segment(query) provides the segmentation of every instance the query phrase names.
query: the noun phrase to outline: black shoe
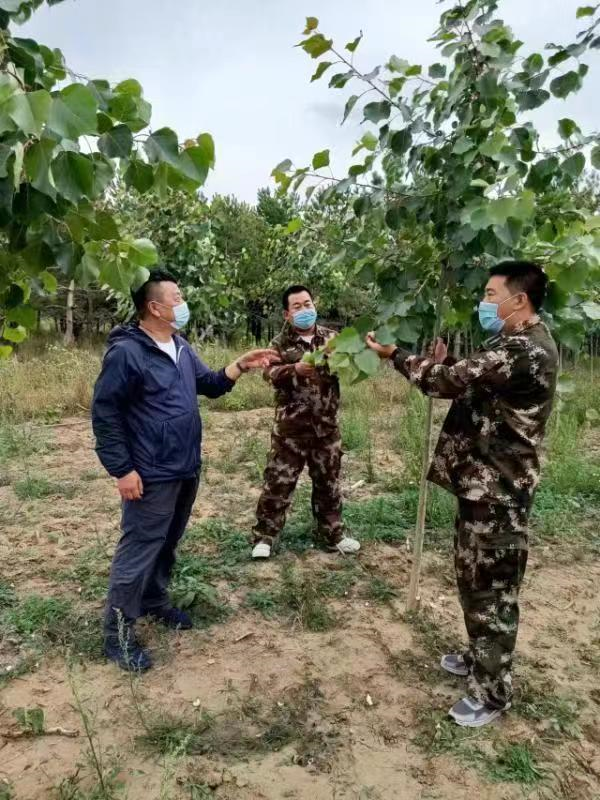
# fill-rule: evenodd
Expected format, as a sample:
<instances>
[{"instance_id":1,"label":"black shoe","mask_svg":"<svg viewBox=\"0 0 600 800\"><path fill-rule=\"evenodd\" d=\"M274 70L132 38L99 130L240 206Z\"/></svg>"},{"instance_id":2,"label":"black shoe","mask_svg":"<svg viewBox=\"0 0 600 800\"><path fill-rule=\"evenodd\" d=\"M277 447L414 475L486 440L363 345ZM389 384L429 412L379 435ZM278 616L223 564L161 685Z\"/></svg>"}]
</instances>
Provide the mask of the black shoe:
<instances>
[{"instance_id":1,"label":"black shoe","mask_svg":"<svg viewBox=\"0 0 600 800\"><path fill-rule=\"evenodd\" d=\"M173 607L157 609L147 612L147 615L156 619L170 629L179 630L188 630L193 628L193 623L189 614L182 610Z\"/></svg>"},{"instance_id":2,"label":"black shoe","mask_svg":"<svg viewBox=\"0 0 600 800\"><path fill-rule=\"evenodd\" d=\"M135 638L130 639L126 644L121 642L118 637L106 637L104 647L104 653L107 659L116 663L122 669L128 671L144 672L152 667L152 660L148 652L142 648Z\"/></svg>"}]
</instances>

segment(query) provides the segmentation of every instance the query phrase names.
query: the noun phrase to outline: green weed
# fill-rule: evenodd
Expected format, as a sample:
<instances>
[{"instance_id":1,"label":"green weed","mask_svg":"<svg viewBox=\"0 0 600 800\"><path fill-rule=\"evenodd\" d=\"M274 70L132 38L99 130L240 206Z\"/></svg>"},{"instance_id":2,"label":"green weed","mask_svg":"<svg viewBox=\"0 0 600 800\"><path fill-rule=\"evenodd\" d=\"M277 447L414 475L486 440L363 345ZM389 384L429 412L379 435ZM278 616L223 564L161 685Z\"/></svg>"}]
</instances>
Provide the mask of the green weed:
<instances>
[{"instance_id":1,"label":"green weed","mask_svg":"<svg viewBox=\"0 0 600 800\"><path fill-rule=\"evenodd\" d=\"M488 778L495 782L511 782L529 785L537 783L545 778L547 773L540 766L537 762L535 754L530 745L518 743L506 743L500 750L495 759L487 757L485 761L485 772Z\"/></svg>"},{"instance_id":2,"label":"green weed","mask_svg":"<svg viewBox=\"0 0 600 800\"><path fill-rule=\"evenodd\" d=\"M386 580L376 576L370 577L370 579L366 587L365 596L376 602L385 603L398 596L397 590L389 583Z\"/></svg>"},{"instance_id":3,"label":"green weed","mask_svg":"<svg viewBox=\"0 0 600 800\"><path fill-rule=\"evenodd\" d=\"M517 683L514 706L520 716L531 721L542 724L543 728L541 735L546 740L557 740L564 737L577 738L581 733L578 722L580 711L580 702L574 698L557 694L547 682L536 682L526 677L522 677Z\"/></svg>"},{"instance_id":4,"label":"green weed","mask_svg":"<svg viewBox=\"0 0 600 800\"><path fill-rule=\"evenodd\" d=\"M68 499L73 497L76 492L76 486L73 484L53 482L44 477L28 477L16 482L13 486L14 491L18 499L22 501L28 500L43 499L52 496L59 496Z\"/></svg>"},{"instance_id":5,"label":"green weed","mask_svg":"<svg viewBox=\"0 0 600 800\"><path fill-rule=\"evenodd\" d=\"M324 603L316 581L310 575L299 573L292 564L285 564L281 574L282 580L279 598L280 604L287 609L291 622L313 632L320 632L330 629L337 623L334 616Z\"/></svg>"},{"instance_id":6,"label":"green weed","mask_svg":"<svg viewBox=\"0 0 600 800\"><path fill-rule=\"evenodd\" d=\"M266 618L272 618L281 612L281 608L278 596L276 592L267 590L261 590L257 591L249 591L245 599L245 606L260 612Z\"/></svg>"}]
</instances>

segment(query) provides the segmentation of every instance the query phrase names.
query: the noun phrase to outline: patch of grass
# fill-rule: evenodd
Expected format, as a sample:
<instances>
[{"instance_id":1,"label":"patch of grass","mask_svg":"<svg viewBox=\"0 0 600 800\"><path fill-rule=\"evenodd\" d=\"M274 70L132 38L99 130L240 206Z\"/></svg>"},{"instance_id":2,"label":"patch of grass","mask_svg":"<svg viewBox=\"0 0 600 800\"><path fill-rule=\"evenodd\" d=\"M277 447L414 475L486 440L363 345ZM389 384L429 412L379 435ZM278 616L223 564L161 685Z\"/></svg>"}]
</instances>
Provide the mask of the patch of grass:
<instances>
[{"instance_id":1,"label":"patch of grass","mask_svg":"<svg viewBox=\"0 0 600 800\"><path fill-rule=\"evenodd\" d=\"M404 468L402 478L407 481L411 480L418 482L420 478L422 463L423 429L425 419L426 399L417 389L411 387L404 401L404 414L392 435L391 442L393 449L403 457Z\"/></svg>"},{"instance_id":2,"label":"patch of grass","mask_svg":"<svg viewBox=\"0 0 600 800\"><path fill-rule=\"evenodd\" d=\"M376 576L372 576L369 580L365 589L365 596L376 602L384 603L388 602L394 598L398 597L398 592L391 584L381 577Z\"/></svg>"},{"instance_id":3,"label":"patch of grass","mask_svg":"<svg viewBox=\"0 0 600 800\"><path fill-rule=\"evenodd\" d=\"M265 708L255 696L237 699L219 714L203 710L182 715L163 713L147 720L145 732L137 740L143 749L166 755L175 752L188 755L218 755L239 760L253 754L275 752L293 744L296 749L295 763L315 769L327 769L333 752L339 743L336 729L319 719L322 697L318 682L307 678L303 683L286 691L287 694Z\"/></svg>"},{"instance_id":4,"label":"patch of grass","mask_svg":"<svg viewBox=\"0 0 600 800\"><path fill-rule=\"evenodd\" d=\"M58 597L45 597L38 595L30 595L19 599L0 613L0 631L13 637L20 637L26 646L42 653L51 648L58 646L85 660L92 660L101 656L102 624L99 614L79 611L70 599ZM21 662L25 672L31 667L30 660L27 655ZM16 674L16 670L11 670L11 678Z\"/></svg>"},{"instance_id":5,"label":"patch of grass","mask_svg":"<svg viewBox=\"0 0 600 800\"><path fill-rule=\"evenodd\" d=\"M16 601L16 597L15 592L13 587L6 582L0 579L0 610L13 606Z\"/></svg>"},{"instance_id":6,"label":"patch of grass","mask_svg":"<svg viewBox=\"0 0 600 800\"><path fill-rule=\"evenodd\" d=\"M68 600L63 598L45 597L37 595L31 595L22 599L2 614L2 624L7 626L20 636L27 636L38 635L51 640L57 640L64 630L64 626L72 613L72 603Z\"/></svg>"},{"instance_id":7,"label":"patch of grass","mask_svg":"<svg viewBox=\"0 0 600 800\"><path fill-rule=\"evenodd\" d=\"M275 591L263 590L256 591L252 590L246 595L245 602L246 607L258 611L266 618L272 618L281 612L281 607L279 601L278 595Z\"/></svg>"},{"instance_id":8,"label":"patch of grass","mask_svg":"<svg viewBox=\"0 0 600 800\"><path fill-rule=\"evenodd\" d=\"M48 448L48 444L46 439L43 434L33 430L30 426L12 424L7 421L0 421L0 464L7 462L12 459L19 458L25 458L35 454L45 453Z\"/></svg>"},{"instance_id":9,"label":"patch of grass","mask_svg":"<svg viewBox=\"0 0 600 800\"><path fill-rule=\"evenodd\" d=\"M47 498L52 496L57 497L62 497L68 499L72 498L76 492L76 487L74 484L53 482L44 477L28 477L16 482L12 487L18 499L22 501Z\"/></svg>"},{"instance_id":10,"label":"patch of grass","mask_svg":"<svg viewBox=\"0 0 600 800\"><path fill-rule=\"evenodd\" d=\"M351 562L345 562L340 569L335 569L325 570L317 577L319 593L325 596L340 599L348 596L358 579L358 572L355 564Z\"/></svg>"},{"instance_id":11,"label":"patch of grass","mask_svg":"<svg viewBox=\"0 0 600 800\"><path fill-rule=\"evenodd\" d=\"M454 635L448 631L446 627L442 627L434 618L431 612L422 609L417 612L407 612L404 616L405 621L410 624L414 637L419 645L429 657L437 661L446 653L460 651L460 644Z\"/></svg>"},{"instance_id":12,"label":"patch of grass","mask_svg":"<svg viewBox=\"0 0 600 800\"><path fill-rule=\"evenodd\" d=\"M362 540L382 541L390 543L404 542L414 527L418 502L418 488L412 487L399 493L382 495L371 499L346 503L344 510L344 517L349 526ZM454 497L432 486L427 512L426 523L428 530L426 542L429 546L445 542L449 544L451 540L450 529L452 528L456 511Z\"/></svg>"},{"instance_id":13,"label":"patch of grass","mask_svg":"<svg viewBox=\"0 0 600 800\"><path fill-rule=\"evenodd\" d=\"M326 631L335 626L336 622L335 617L325 604L317 583L310 574L298 572L291 563L287 563L283 568L281 574L282 581L279 596L280 603L288 612L292 624L296 624L309 631L318 632Z\"/></svg>"},{"instance_id":14,"label":"patch of grass","mask_svg":"<svg viewBox=\"0 0 600 800\"><path fill-rule=\"evenodd\" d=\"M577 738L581 732L578 721L580 710L580 702L574 698L563 695L557 694L547 681L543 683L534 681L526 677L522 677L517 684L515 694L514 708L521 717L536 723L541 730L539 735L546 740L555 741L564 737Z\"/></svg>"},{"instance_id":15,"label":"patch of grass","mask_svg":"<svg viewBox=\"0 0 600 800\"><path fill-rule=\"evenodd\" d=\"M361 410L353 410L342 413L341 418L341 427L342 443L344 450L351 451L356 451L361 453L366 451L370 440L370 428L367 415Z\"/></svg>"},{"instance_id":16,"label":"patch of grass","mask_svg":"<svg viewBox=\"0 0 600 800\"><path fill-rule=\"evenodd\" d=\"M432 755L451 754L462 761L471 764L482 763L483 755L479 749L473 747L473 740L486 735L486 731L458 726L448 718L446 711L426 708L419 710L417 714L417 732L412 741L421 749Z\"/></svg>"},{"instance_id":17,"label":"patch of grass","mask_svg":"<svg viewBox=\"0 0 600 800\"><path fill-rule=\"evenodd\" d=\"M485 772L487 777L494 782L508 782L529 785L537 783L545 778L547 773L538 764L535 753L528 744L518 743L508 743L503 745L495 758L486 758L485 763Z\"/></svg>"},{"instance_id":18,"label":"patch of grass","mask_svg":"<svg viewBox=\"0 0 600 800\"><path fill-rule=\"evenodd\" d=\"M87 600L96 600L103 597L107 591L108 580L111 556L107 551L105 544L99 542L85 549L77 554L75 564L70 568L59 573L60 578L75 582L81 591L81 597Z\"/></svg>"}]
</instances>

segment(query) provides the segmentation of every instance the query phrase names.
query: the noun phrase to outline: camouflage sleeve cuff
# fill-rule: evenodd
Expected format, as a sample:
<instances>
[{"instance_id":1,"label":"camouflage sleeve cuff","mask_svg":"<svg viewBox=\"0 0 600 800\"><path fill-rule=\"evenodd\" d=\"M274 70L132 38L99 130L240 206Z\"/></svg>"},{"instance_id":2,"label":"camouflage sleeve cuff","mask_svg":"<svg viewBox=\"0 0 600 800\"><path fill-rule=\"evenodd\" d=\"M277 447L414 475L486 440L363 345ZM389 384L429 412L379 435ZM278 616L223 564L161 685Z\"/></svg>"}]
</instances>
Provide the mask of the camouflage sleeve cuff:
<instances>
[{"instance_id":1,"label":"camouflage sleeve cuff","mask_svg":"<svg viewBox=\"0 0 600 800\"><path fill-rule=\"evenodd\" d=\"M406 360L412 355L409 351L401 347L397 347L390 360L392 361L394 368L403 374L406 378L410 378L409 371L406 364Z\"/></svg>"}]
</instances>

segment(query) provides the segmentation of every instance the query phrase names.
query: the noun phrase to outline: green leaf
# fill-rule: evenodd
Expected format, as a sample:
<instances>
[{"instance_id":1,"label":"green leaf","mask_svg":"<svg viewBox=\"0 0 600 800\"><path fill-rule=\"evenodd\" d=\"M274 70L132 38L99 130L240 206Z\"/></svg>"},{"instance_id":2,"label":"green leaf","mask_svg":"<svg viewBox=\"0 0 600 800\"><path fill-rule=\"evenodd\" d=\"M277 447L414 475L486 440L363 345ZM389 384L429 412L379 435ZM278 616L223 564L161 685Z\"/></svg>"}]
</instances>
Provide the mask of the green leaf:
<instances>
[{"instance_id":1,"label":"green leaf","mask_svg":"<svg viewBox=\"0 0 600 800\"><path fill-rule=\"evenodd\" d=\"M76 204L84 197L92 198L94 185L94 167L91 158L82 154L71 152L61 152L52 163L52 173L55 185L59 193L72 203Z\"/></svg>"},{"instance_id":2,"label":"green leaf","mask_svg":"<svg viewBox=\"0 0 600 800\"><path fill-rule=\"evenodd\" d=\"M577 9L576 16L577 19L582 18L588 16L592 16L596 13L597 6L582 6Z\"/></svg>"},{"instance_id":3,"label":"green leaf","mask_svg":"<svg viewBox=\"0 0 600 800\"><path fill-rule=\"evenodd\" d=\"M570 138L574 133L579 132L579 128L575 122L571 119L567 118L562 118L564 119L560 119L558 124L559 134L565 140Z\"/></svg>"},{"instance_id":4,"label":"green leaf","mask_svg":"<svg viewBox=\"0 0 600 800\"><path fill-rule=\"evenodd\" d=\"M343 117L341 125L343 125L347 119L357 102L360 97L356 95L351 95L346 103Z\"/></svg>"},{"instance_id":5,"label":"green leaf","mask_svg":"<svg viewBox=\"0 0 600 800\"><path fill-rule=\"evenodd\" d=\"M128 255L130 261L138 266L148 267L157 263L158 259L158 254L155 246L149 239L141 238L129 242Z\"/></svg>"},{"instance_id":6,"label":"green leaf","mask_svg":"<svg viewBox=\"0 0 600 800\"><path fill-rule=\"evenodd\" d=\"M446 73L446 66L440 63L434 63L429 68L429 76L434 79L441 78L445 77Z\"/></svg>"},{"instance_id":7,"label":"green leaf","mask_svg":"<svg viewBox=\"0 0 600 800\"><path fill-rule=\"evenodd\" d=\"M27 328L32 328L35 326L37 319L37 311L32 307L28 305L21 305L8 311L7 312L5 317L8 322L17 324Z\"/></svg>"},{"instance_id":8,"label":"green leaf","mask_svg":"<svg viewBox=\"0 0 600 800\"><path fill-rule=\"evenodd\" d=\"M135 159L129 163L124 176L125 183L127 187L134 187L141 195L151 189L154 183L154 176L152 167L148 164L138 159Z\"/></svg>"},{"instance_id":9,"label":"green leaf","mask_svg":"<svg viewBox=\"0 0 600 800\"><path fill-rule=\"evenodd\" d=\"M38 707L32 708L20 708L14 709L13 714L24 730L34 736L40 736L44 733L45 723L45 718L43 709Z\"/></svg>"},{"instance_id":10,"label":"green leaf","mask_svg":"<svg viewBox=\"0 0 600 800\"><path fill-rule=\"evenodd\" d=\"M13 351L13 347L6 345L0 345L0 359L5 359L9 358Z\"/></svg>"},{"instance_id":11,"label":"green leaf","mask_svg":"<svg viewBox=\"0 0 600 800\"><path fill-rule=\"evenodd\" d=\"M209 167L208 155L206 149L199 146L192 146L184 149L181 153L178 162L178 169L188 178L192 180L199 185L203 185L208 175Z\"/></svg>"},{"instance_id":12,"label":"green leaf","mask_svg":"<svg viewBox=\"0 0 600 800\"><path fill-rule=\"evenodd\" d=\"M363 135L360 141L362 146L369 151L374 152L378 146L379 140L372 132L369 131Z\"/></svg>"},{"instance_id":13,"label":"green leaf","mask_svg":"<svg viewBox=\"0 0 600 800\"><path fill-rule=\"evenodd\" d=\"M136 98L142 98L143 90L141 84L135 79L126 79L115 86L114 92L118 94L124 94L132 96Z\"/></svg>"},{"instance_id":14,"label":"green leaf","mask_svg":"<svg viewBox=\"0 0 600 800\"><path fill-rule=\"evenodd\" d=\"M289 221L285 229L285 234L292 234L298 231L302 226L302 218L297 217Z\"/></svg>"},{"instance_id":15,"label":"green leaf","mask_svg":"<svg viewBox=\"0 0 600 800\"><path fill-rule=\"evenodd\" d=\"M550 83L550 90L555 97L563 99L573 92L577 91L581 88L582 82L579 73L574 71L570 71L556 78Z\"/></svg>"},{"instance_id":16,"label":"green leaf","mask_svg":"<svg viewBox=\"0 0 600 800\"><path fill-rule=\"evenodd\" d=\"M585 168L585 156L581 153L576 153L562 162L561 168L566 174L575 179L579 177Z\"/></svg>"},{"instance_id":17,"label":"green leaf","mask_svg":"<svg viewBox=\"0 0 600 800\"><path fill-rule=\"evenodd\" d=\"M212 135L208 133L202 133L197 138L198 145L204 152L209 168L214 169L216 160L215 153L215 144Z\"/></svg>"},{"instance_id":18,"label":"green leaf","mask_svg":"<svg viewBox=\"0 0 600 800\"><path fill-rule=\"evenodd\" d=\"M51 95L45 90L14 94L7 105L7 112L16 125L27 135L39 136L48 117L52 101Z\"/></svg>"},{"instance_id":19,"label":"green leaf","mask_svg":"<svg viewBox=\"0 0 600 800\"><path fill-rule=\"evenodd\" d=\"M109 114L117 120L124 123L134 132L138 132L144 128L149 124L151 116L151 105L141 97L139 97L131 93L125 93L121 92L113 96L109 105Z\"/></svg>"},{"instance_id":20,"label":"green leaf","mask_svg":"<svg viewBox=\"0 0 600 800\"><path fill-rule=\"evenodd\" d=\"M374 375L378 371L380 364L379 356L372 349L366 349L354 356L354 363L360 370L370 376Z\"/></svg>"},{"instance_id":21,"label":"green leaf","mask_svg":"<svg viewBox=\"0 0 600 800\"><path fill-rule=\"evenodd\" d=\"M149 135L144 145L150 163L158 163L163 162L174 166L178 166L179 154L179 145L177 135L172 129L165 127Z\"/></svg>"},{"instance_id":22,"label":"green leaf","mask_svg":"<svg viewBox=\"0 0 600 800\"><path fill-rule=\"evenodd\" d=\"M412 133L409 127L401 130L394 132L390 141L390 146L392 150L396 155L401 156L405 154L410 149L412 142Z\"/></svg>"},{"instance_id":23,"label":"green leaf","mask_svg":"<svg viewBox=\"0 0 600 800\"><path fill-rule=\"evenodd\" d=\"M422 69L421 65L411 65L405 72L406 77L411 77L420 75L422 71Z\"/></svg>"},{"instance_id":24,"label":"green leaf","mask_svg":"<svg viewBox=\"0 0 600 800\"><path fill-rule=\"evenodd\" d=\"M20 343L26 338L27 334L26 330L23 326L19 325L15 327L11 327L7 325L5 325L0 336L7 341L15 343Z\"/></svg>"},{"instance_id":25,"label":"green leaf","mask_svg":"<svg viewBox=\"0 0 600 800\"><path fill-rule=\"evenodd\" d=\"M325 167L329 166L330 162L330 151L327 149L322 151L318 152L313 156L312 165L315 170Z\"/></svg>"},{"instance_id":26,"label":"green leaf","mask_svg":"<svg viewBox=\"0 0 600 800\"><path fill-rule=\"evenodd\" d=\"M326 39L323 34L318 33L300 43L296 46L302 47L312 58L318 58L326 52L330 50L333 43L331 39Z\"/></svg>"},{"instance_id":27,"label":"green leaf","mask_svg":"<svg viewBox=\"0 0 600 800\"><path fill-rule=\"evenodd\" d=\"M394 55L392 55L389 60L387 66L388 70L405 74L406 70L410 68L410 62L404 59L401 59Z\"/></svg>"},{"instance_id":28,"label":"green leaf","mask_svg":"<svg viewBox=\"0 0 600 800\"><path fill-rule=\"evenodd\" d=\"M387 210L385 217L385 222L388 227L392 230L397 230L400 228L402 220L402 216L400 211L398 207L392 207Z\"/></svg>"},{"instance_id":29,"label":"green leaf","mask_svg":"<svg viewBox=\"0 0 600 800\"><path fill-rule=\"evenodd\" d=\"M538 90L531 90L517 93L516 97L520 110L532 110L541 106L550 99L550 92L540 89Z\"/></svg>"},{"instance_id":30,"label":"green leaf","mask_svg":"<svg viewBox=\"0 0 600 800\"><path fill-rule=\"evenodd\" d=\"M89 199L95 199L100 197L113 179L115 174L115 170L111 161L107 159L100 153L93 153L91 157L93 168L93 182L92 193Z\"/></svg>"},{"instance_id":31,"label":"green leaf","mask_svg":"<svg viewBox=\"0 0 600 800\"><path fill-rule=\"evenodd\" d=\"M327 69L332 66L334 62L324 61L319 63L315 72L311 78L311 83L321 78Z\"/></svg>"},{"instance_id":32,"label":"green leaf","mask_svg":"<svg viewBox=\"0 0 600 800\"><path fill-rule=\"evenodd\" d=\"M354 71L349 71L345 73L338 73L333 75L329 83L329 88L344 88L347 83L354 75Z\"/></svg>"},{"instance_id":33,"label":"green leaf","mask_svg":"<svg viewBox=\"0 0 600 800\"><path fill-rule=\"evenodd\" d=\"M359 36L356 37L353 41L349 42L345 45L345 48L353 54L356 50L363 36L362 31Z\"/></svg>"},{"instance_id":34,"label":"green leaf","mask_svg":"<svg viewBox=\"0 0 600 800\"><path fill-rule=\"evenodd\" d=\"M133 145L133 137L130 129L124 124L118 124L98 138L98 147L100 151L109 158L126 158L130 155Z\"/></svg>"},{"instance_id":35,"label":"green leaf","mask_svg":"<svg viewBox=\"0 0 600 800\"><path fill-rule=\"evenodd\" d=\"M383 101L379 102L372 102L365 105L364 110L364 119L373 123L377 123L385 119L389 118L391 110L391 104L387 101Z\"/></svg>"},{"instance_id":36,"label":"green leaf","mask_svg":"<svg viewBox=\"0 0 600 800\"><path fill-rule=\"evenodd\" d=\"M365 348L364 338L360 336L359 332L354 327L349 327L342 330L332 341L332 345L336 352L348 354L353 354L361 352Z\"/></svg>"},{"instance_id":37,"label":"green leaf","mask_svg":"<svg viewBox=\"0 0 600 800\"><path fill-rule=\"evenodd\" d=\"M595 321L600 321L600 304L592 301L588 301L581 304L581 309L588 319Z\"/></svg>"},{"instance_id":38,"label":"green leaf","mask_svg":"<svg viewBox=\"0 0 600 800\"><path fill-rule=\"evenodd\" d=\"M61 91L53 98L48 120L48 126L56 133L64 138L76 141L81 135L97 133L97 115L98 104L96 98L89 88L80 84L72 84Z\"/></svg>"},{"instance_id":39,"label":"green leaf","mask_svg":"<svg viewBox=\"0 0 600 800\"><path fill-rule=\"evenodd\" d=\"M58 285L56 277L51 273L47 271L43 271L38 276L42 283L45 292L49 294L53 294L57 291Z\"/></svg>"},{"instance_id":40,"label":"green leaf","mask_svg":"<svg viewBox=\"0 0 600 800\"><path fill-rule=\"evenodd\" d=\"M51 171L51 166L52 158L56 145L55 141L48 139L44 139L35 143L27 150L24 160L24 166L26 174L32 186L41 192L49 196L54 200L56 199L56 189Z\"/></svg>"},{"instance_id":41,"label":"green leaf","mask_svg":"<svg viewBox=\"0 0 600 800\"><path fill-rule=\"evenodd\" d=\"M591 162L595 169L600 169L600 145L596 145L592 150L591 155Z\"/></svg>"},{"instance_id":42,"label":"green leaf","mask_svg":"<svg viewBox=\"0 0 600 800\"><path fill-rule=\"evenodd\" d=\"M306 19L306 27L304 33L307 34L314 30L317 30L319 22L317 17L312 16L308 16Z\"/></svg>"}]
</instances>

